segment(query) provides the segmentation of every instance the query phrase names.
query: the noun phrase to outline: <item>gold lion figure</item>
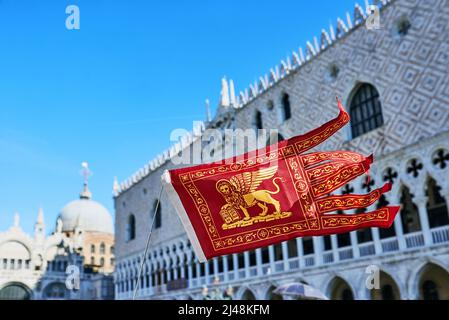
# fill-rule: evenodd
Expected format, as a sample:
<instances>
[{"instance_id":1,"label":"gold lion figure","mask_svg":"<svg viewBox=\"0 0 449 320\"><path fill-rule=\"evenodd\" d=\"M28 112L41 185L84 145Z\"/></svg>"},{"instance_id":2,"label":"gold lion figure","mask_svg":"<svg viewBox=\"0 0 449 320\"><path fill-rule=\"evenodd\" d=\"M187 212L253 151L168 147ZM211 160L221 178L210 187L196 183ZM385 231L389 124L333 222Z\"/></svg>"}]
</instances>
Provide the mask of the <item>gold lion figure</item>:
<instances>
[{"instance_id":1,"label":"gold lion figure","mask_svg":"<svg viewBox=\"0 0 449 320\"><path fill-rule=\"evenodd\" d=\"M234 222L240 220L240 215L237 214L239 208L244 214L243 220L250 220L251 218L247 209L257 204L262 210L258 216L263 216L267 215L268 209L268 204L272 204L275 209L275 213L281 213L280 203L271 196L280 192L280 188L275 179L281 180L280 176L275 178L271 181L276 187L276 191L264 190L256 190L263 181L272 178L277 171L278 167L274 166L268 168L259 170L254 172L245 172L234 176L229 179L221 179L216 184L216 189L224 198L227 204L222 207L220 213L226 223Z\"/></svg>"}]
</instances>

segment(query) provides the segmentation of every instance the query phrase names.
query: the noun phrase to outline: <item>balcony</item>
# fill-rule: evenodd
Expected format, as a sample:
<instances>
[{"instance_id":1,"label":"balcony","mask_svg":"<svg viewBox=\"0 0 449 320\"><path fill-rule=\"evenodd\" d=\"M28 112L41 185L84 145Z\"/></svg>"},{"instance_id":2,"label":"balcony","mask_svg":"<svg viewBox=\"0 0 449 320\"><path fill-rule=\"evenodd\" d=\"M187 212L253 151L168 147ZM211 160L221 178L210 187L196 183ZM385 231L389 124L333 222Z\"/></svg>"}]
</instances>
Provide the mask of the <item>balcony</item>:
<instances>
[{"instance_id":1,"label":"balcony","mask_svg":"<svg viewBox=\"0 0 449 320\"><path fill-rule=\"evenodd\" d=\"M324 252L323 257L323 263L326 264L332 263L334 261L333 252Z\"/></svg>"},{"instance_id":2,"label":"balcony","mask_svg":"<svg viewBox=\"0 0 449 320\"><path fill-rule=\"evenodd\" d=\"M274 266L274 272L276 272L276 273L284 271L284 262L282 261L277 261Z\"/></svg>"},{"instance_id":3,"label":"balcony","mask_svg":"<svg viewBox=\"0 0 449 320\"><path fill-rule=\"evenodd\" d=\"M397 239L395 238L389 238L379 241L381 242L382 252L385 253L389 252L398 251L399 249L399 244Z\"/></svg>"},{"instance_id":4,"label":"balcony","mask_svg":"<svg viewBox=\"0 0 449 320\"><path fill-rule=\"evenodd\" d=\"M373 242L369 242L367 243L359 244L359 249L360 257L368 256L376 254L375 253L375 246Z\"/></svg>"},{"instance_id":5,"label":"balcony","mask_svg":"<svg viewBox=\"0 0 449 320\"><path fill-rule=\"evenodd\" d=\"M315 258L313 254L309 255L304 256L304 263L306 267L309 267L314 265L315 263Z\"/></svg>"},{"instance_id":6,"label":"balcony","mask_svg":"<svg viewBox=\"0 0 449 320\"><path fill-rule=\"evenodd\" d=\"M257 276L257 266L253 266L255 267L251 267L249 270L249 275L250 277L254 277Z\"/></svg>"},{"instance_id":7,"label":"balcony","mask_svg":"<svg viewBox=\"0 0 449 320\"><path fill-rule=\"evenodd\" d=\"M289 260L289 269L291 270L298 269L300 265L299 262L298 258L293 258Z\"/></svg>"},{"instance_id":8,"label":"balcony","mask_svg":"<svg viewBox=\"0 0 449 320\"><path fill-rule=\"evenodd\" d=\"M415 232L408 234L404 235L404 238L406 243L406 247L409 248L413 248L420 247L424 246L424 237L421 231L417 232Z\"/></svg>"},{"instance_id":9,"label":"balcony","mask_svg":"<svg viewBox=\"0 0 449 320\"><path fill-rule=\"evenodd\" d=\"M269 264L266 264L262 266L262 274L265 275L269 274L271 272L271 268L270 268Z\"/></svg>"},{"instance_id":10,"label":"balcony","mask_svg":"<svg viewBox=\"0 0 449 320\"><path fill-rule=\"evenodd\" d=\"M449 242L449 226L441 226L443 227L439 227L432 229L431 230L432 240L433 244L436 244L445 243Z\"/></svg>"},{"instance_id":11,"label":"balcony","mask_svg":"<svg viewBox=\"0 0 449 320\"><path fill-rule=\"evenodd\" d=\"M344 247L338 250L338 254L339 260L343 261L344 260L352 259L353 257L353 252L352 247Z\"/></svg>"},{"instance_id":12,"label":"balcony","mask_svg":"<svg viewBox=\"0 0 449 320\"><path fill-rule=\"evenodd\" d=\"M271 261L260 264L242 267L236 270L231 270L226 273L222 272L205 276L186 279L187 283L183 282L181 285L191 289L198 288L214 283L218 277L221 284L242 280L273 275L282 274L286 272L294 272L301 269L313 268L320 265L331 265L342 262L347 262L356 259L361 259L378 255L384 255L399 252L405 252L418 249L425 246L434 246L449 243L449 225L446 225L430 229L426 238L429 243L425 242L424 232L420 231L382 239L377 243L373 241L362 243L353 244L348 246L333 248L320 253L316 252L302 255L299 249L297 255L289 258L275 261L272 258ZM138 295L147 296L164 294L169 290L176 290L177 286L173 286L170 284L145 289ZM132 297L132 289L131 292L122 292L117 294L120 299L126 299Z\"/></svg>"}]
</instances>

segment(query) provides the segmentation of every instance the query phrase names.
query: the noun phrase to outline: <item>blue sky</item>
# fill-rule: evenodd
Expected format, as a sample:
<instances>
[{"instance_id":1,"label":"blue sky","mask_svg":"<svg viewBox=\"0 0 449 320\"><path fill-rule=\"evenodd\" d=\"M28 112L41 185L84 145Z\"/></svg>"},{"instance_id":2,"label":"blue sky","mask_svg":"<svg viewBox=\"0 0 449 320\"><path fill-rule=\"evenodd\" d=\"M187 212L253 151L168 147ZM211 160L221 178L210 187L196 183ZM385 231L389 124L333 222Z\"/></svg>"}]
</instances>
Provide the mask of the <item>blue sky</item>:
<instances>
[{"instance_id":1,"label":"blue sky","mask_svg":"<svg viewBox=\"0 0 449 320\"><path fill-rule=\"evenodd\" d=\"M40 205L44 210L48 232L53 229L58 212L66 203L77 198L82 186L80 167L81 161L88 161L93 172L90 185L94 199L102 203L113 213L112 188L113 177L123 180L170 145L170 132L175 128L191 129L192 121L205 119L204 100L209 97L214 108L218 102L221 77L233 78L238 91L243 89L309 40L347 11L353 12L354 0L291 0L174 1L122 0L52 0L44 1L22 0L0 0L0 232L12 225L14 212L20 212L22 228L31 233ZM80 30L65 29L66 5L75 4L80 7Z\"/></svg>"}]
</instances>

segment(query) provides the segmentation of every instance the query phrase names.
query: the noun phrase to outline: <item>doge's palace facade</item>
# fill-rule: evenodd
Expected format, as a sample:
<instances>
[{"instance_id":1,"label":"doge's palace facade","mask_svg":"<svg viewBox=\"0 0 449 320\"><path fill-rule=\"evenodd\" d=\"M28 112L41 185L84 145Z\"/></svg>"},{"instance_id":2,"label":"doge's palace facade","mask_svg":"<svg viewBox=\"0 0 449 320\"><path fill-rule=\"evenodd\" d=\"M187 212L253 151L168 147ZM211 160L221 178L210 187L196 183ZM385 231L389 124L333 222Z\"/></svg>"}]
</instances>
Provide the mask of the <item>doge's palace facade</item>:
<instances>
[{"instance_id":1,"label":"doge's palace facade","mask_svg":"<svg viewBox=\"0 0 449 320\"><path fill-rule=\"evenodd\" d=\"M234 299L282 299L272 292L280 284L295 281L302 281L319 289L331 299L449 299L449 66L449 0L387 0L374 2L380 9L380 29L366 29L366 9L356 5L353 11L306 44L305 48L293 53L247 89L235 95L233 82L223 79L220 103L215 117L205 123L205 128L278 129L280 139L289 138L315 128L337 115L335 96L340 96L351 117L351 123L319 147L325 150L351 150L367 155L374 153L375 161L370 172L371 182L364 175L338 191L342 193L366 193L387 181L393 182L393 189L381 199L381 203L401 204L402 208L391 229L373 228L324 237L300 238L257 250L213 259L203 264L198 263L175 211L164 193L161 198L160 221L156 221L149 252L140 282L138 297L144 299L201 299L204 287L223 290L232 286ZM179 143L163 153L122 184L115 184L116 242L115 296L119 299L131 298L150 225L154 206L160 190L160 178L164 170L174 168L170 158L200 138L204 128L198 128ZM369 291L365 285L367 267L373 265L380 269L380 288ZM229 147L216 145L216 152Z\"/></svg>"}]
</instances>

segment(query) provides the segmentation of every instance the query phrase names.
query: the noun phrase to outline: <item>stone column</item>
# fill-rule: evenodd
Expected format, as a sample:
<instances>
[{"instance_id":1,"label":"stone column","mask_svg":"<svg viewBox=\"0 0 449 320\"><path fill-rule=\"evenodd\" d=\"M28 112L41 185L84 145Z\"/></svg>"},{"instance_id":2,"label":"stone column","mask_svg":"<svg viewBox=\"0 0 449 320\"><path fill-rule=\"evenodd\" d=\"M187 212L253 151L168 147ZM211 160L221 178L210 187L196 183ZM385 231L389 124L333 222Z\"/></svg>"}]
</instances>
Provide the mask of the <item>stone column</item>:
<instances>
[{"instance_id":1,"label":"stone column","mask_svg":"<svg viewBox=\"0 0 449 320\"><path fill-rule=\"evenodd\" d=\"M222 256L223 269L224 275L224 281L227 282L229 281L228 271L229 269L228 263L229 263L228 257L229 257L227 254L226 256Z\"/></svg>"},{"instance_id":2,"label":"stone column","mask_svg":"<svg viewBox=\"0 0 449 320\"><path fill-rule=\"evenodd\" d=\"M323 263L323 238L321 237L315 237L314 235L313 240L314 249L315 261L315 265L322 265Z\"/></svg>"},{"instance_id":3,"label":"stone column","mask_svg":"<svg viewBox=\"0 0 449 320\"><path fill-rule=\"evenodd\" d=\"M274 265L274 255L275 255L274 251L274 247L275 246L271 245L268 247L269 253L269 259L270 267L272 274L275 270Z\"/></svg>"},{"instance_id":4,"label":"stone column","mask_svg":"<svg viewBox=\"0 0 449 320\"><path fill-rule=\"evenodd\" d=\"M239 274L238 269L239 269L238 262L238 258L237 254L233 254L233 258L234 274L234 280L238 279L239 278Z\"/></svg>"},{"instance_id":5,"label":"stone column","mask_svg":"<svg viewBox=\"0 0 449 320\"><path fill-rule=\"evenodd\" d=\"M262 255L261 248L259 248L255 250L256 254L256 260L257 270L257 274L258 276L262 276L263 275L262 264Z\"/></svg>"},{"instance_id":6,"label":"stone column","mask_svg":"<svg viewBox=\"0 0 449 320\"><path fill-rule=\"evenodd\" d=\"M173 267L173 279L171 280L175 280L178 279L178 269L177 267Z\"/></svg>"},{"instance_id":7,"label":"stone column","mask_svg":"<svg viewBox=\"0 0 449 320\"><path fill-rule=\"evenodd\" d=\"M205 262L204 263L205 269L205 273L206 285L209 285L210 283L210 279L209 277L210 273L209 266L209 262L207 261Z\"/></svg>"},{"instance_id":8,"label":"stone column","mask_svg":"<svg viewBox=\"0 0 449 320\"><path fill-rule=\"evenodd\" d=\"M193 268L191 263L189 263L188 266L188 285L190 289L192 287L193 273Z\"/></svg>"},{"instance_id":9,"label":"stone column","mask_svg":"<svg viewBox=\"0 0 449 320\"><path fill-rule=\"evenodd\" d=\"M351 231L350 234L351 244L354 258L358 258L360 256L360 252L359 252L357 236L357 231Z\"/></svg>"},{"instance_id":10,"label":"stone column","mask_svg":"<svg viewBox=\"0 0 449 320\"><path fill-rule=\"evenodd\" d=\"M304 257L303 242L303 238L297 238L297 246L299 262L300 269L301 269L305 266Z\"/></svg>"},{"instance_id":11,"label":"stone column","mask_svg":"<svg viewBox=\"0 0 449 320\"><path fill-rule=\"evenodd\" d=\"M339 259L338 250L338 246L337 235L335 234L333 234L329 237L331 238L331 242L333 257L334 262L337 262Z\"/></svg>"},{"instance_id":12,"label":"stone column","mask_svg":"<svg viewBox=\"0 0 449 320\"><path fill-rule=\"evenodd\" d=\"M245 277L248 278L250 274L249 270L250 266L249 259L249 251L246 251L243 253L244 257L244 263Z\"/></svg>"},{"instance_id":13,"label":"stone column","mask_svg":"<svg viewBox=\"0 0 449 320\"><path fill-rule=\"evenodd\" d=\"M424 197L416 198L415 201L416 206L417 204L421 226L421 227L424 239L424 243L427 247L428 246L432 244L432 238L430 230L427 212L427 206L426 208L427 201L427 197L423 196Z\"/></svg>"},{"instance_id":14,"label":"stone column","mask_svg":"<svg viewBox=\"0 0 449 320\"><path fill-rule=\"evenodd\" d=\"M289 269L289 261L288 250L287 241L285 241L281 243L282 253L283 257L284 271L288 271Z\"/></svg>"},{"instance_id":15,"label":"stone column","mask_svg":"<svg viewBox=\"0 0 449 320\"><path fill-rule=\"evenodd\" d=\"M379 229L379 228L375 227L377 228L372 228L372 234L374 245L375 250L375 254L378 255L382 253L382 248L380 240Z\"/></svg>"},{"instance_id":16,"label":"stone column","mask_svg":"<svg viewBox=\"0 0 449 320\"><path fill-rule=\"evenodd\" d=\"M200 285L201 271L201 267L199 262L197 262L199 261L195 262L196 272L197 277L198 285Z\"/></svg>"},{"instance_id":17,"label":"stone column","mask_svg":"<svg viewBox=\"0 0 449 320\"><path fill-rule=\"evenodd\" d=\"M171 277L172 271L171 273L171 268L168 268L165 273L166 273L166 282L168 282L172 280L172 275Z\"/></svg>"},{"instance_id":18,"label":"stone column","mask_svg":"<svg viewBox=\"0 0 449 320\"><path fill-rule=\"evenodd\" d=\"M219 258L215 257L213 259L214 270L214 274L216 278L217 277L219 273L218 263L218 259Z\"/></svg>"},{"instance_id":19,"label":"stone column","mask_svg":"<svg viewBox=\"0 0 449 320\"><path fill-rule=\"evenodd\" d=\"M185 269L185 264L187 264L187 261L183 261L183 262L180 268L181 271L180 278L186 278Z\"/></svg>"}]
</instances>

